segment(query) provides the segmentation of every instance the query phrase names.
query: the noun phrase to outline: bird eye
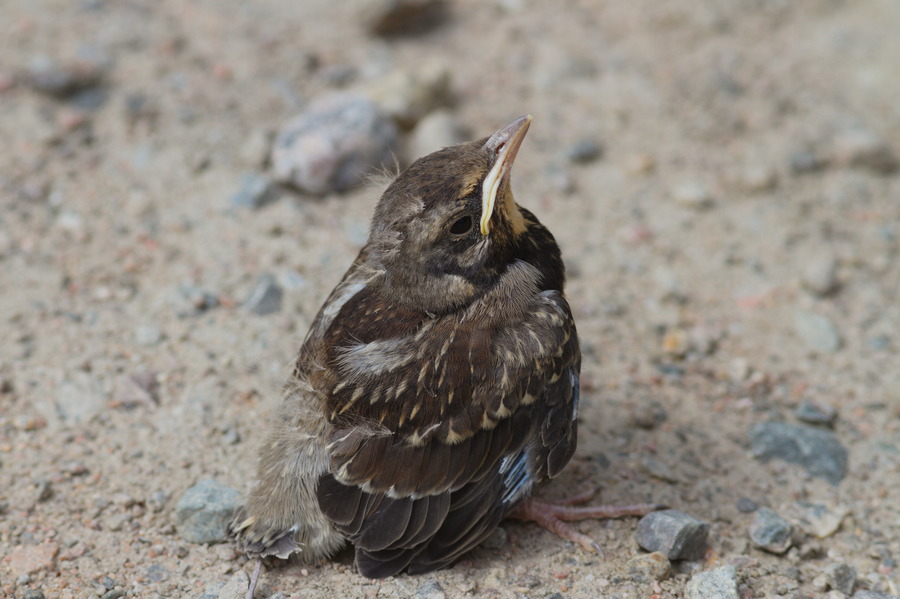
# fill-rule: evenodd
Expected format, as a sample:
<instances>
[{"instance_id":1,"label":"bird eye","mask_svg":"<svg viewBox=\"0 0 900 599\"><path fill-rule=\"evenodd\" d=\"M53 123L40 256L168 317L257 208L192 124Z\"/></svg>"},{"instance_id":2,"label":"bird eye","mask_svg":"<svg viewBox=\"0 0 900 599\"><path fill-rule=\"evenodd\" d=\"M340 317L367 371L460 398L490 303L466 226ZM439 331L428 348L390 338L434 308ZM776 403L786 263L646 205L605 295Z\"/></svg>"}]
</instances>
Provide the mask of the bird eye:
<instances>
[{"instance_id":1,"label":"bird eye","mask_svg":"<svg viewBox=\"0 0 900 599\"><path fill-rule=\"evenodd\" d=\"M451 226L449 230L452 235L466 235L472 230L473 224L473 219L471 216L467 215L456 220Z\"/></svg>"}]
</instances>

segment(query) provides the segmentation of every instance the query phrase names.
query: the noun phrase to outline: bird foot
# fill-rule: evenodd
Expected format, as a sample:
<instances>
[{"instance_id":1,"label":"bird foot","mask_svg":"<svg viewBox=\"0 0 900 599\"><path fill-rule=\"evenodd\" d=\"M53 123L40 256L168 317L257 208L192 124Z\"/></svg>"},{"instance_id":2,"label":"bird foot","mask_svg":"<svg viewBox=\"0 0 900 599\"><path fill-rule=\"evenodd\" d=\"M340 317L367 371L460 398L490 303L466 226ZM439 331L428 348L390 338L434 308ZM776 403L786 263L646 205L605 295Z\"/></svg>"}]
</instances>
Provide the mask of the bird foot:
<instances>
[{"instance_id":1,"label":"bird foot","mask_svg":"<svg viewBox=\"0 0 900 599\"><path fill-rule=\"evenodd\" d=\"M641 516L667 507L659 504L606 505L600 506L574 507L587 502L594 494L593 490L570 498L551 502L546 502L528 497L511 512L508 517L526 521L532 521L561 537L577 543L586 550L604 554L600 545L590 537L577 531L565 522L588 519L608 519L626 516Z\"/></svg>"}]
</instances>

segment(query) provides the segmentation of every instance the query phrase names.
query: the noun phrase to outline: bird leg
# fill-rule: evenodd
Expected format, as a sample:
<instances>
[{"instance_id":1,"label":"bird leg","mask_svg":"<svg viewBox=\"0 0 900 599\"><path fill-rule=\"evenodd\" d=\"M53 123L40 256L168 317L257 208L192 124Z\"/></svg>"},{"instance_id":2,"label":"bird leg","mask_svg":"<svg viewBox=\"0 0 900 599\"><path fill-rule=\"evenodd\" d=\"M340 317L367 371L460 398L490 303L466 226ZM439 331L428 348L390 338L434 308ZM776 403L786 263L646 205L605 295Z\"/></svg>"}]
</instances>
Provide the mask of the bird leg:
<instances>
[{"instance_id":1,"label":"bird leg","mask_svg":"<svg viewBox=\"0 0 900 599\"><path fill-rule=\"evenodd\" d=\"M529 496L517 506L507 517L525 521L532 521L561 537L573 541L588 551L594 551L602 555L603 551L599 544L590 537L577 531L565 522L587 519L602 519L619 518L625 516L641 516L667 507L660 504L636 504L615 506L611 505L580 507L575 507L588 501L594 494L594 490L565 499L551 502L541 501Z\"/></svg>"},{"instance_id":2,"label":"bird leg","mask_svg":"<svg viewBox=\"0 0 900 599\"><path fill-rule=\"evenodd\" d=\"M257 585L260 573L262 564L262 558L258 558L252 575L250 581L249 588L245 599L254 599L254 595L255 589Z\"/></svg>"}]
</instances>

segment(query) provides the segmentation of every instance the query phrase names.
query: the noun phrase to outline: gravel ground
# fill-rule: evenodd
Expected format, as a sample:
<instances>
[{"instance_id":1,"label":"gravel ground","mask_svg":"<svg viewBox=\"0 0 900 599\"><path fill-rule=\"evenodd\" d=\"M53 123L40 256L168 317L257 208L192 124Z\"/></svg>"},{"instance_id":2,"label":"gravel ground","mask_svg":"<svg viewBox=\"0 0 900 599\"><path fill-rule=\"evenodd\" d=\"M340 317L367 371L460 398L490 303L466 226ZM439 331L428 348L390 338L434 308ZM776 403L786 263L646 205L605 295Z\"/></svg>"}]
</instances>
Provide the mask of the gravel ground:
<instances>
[{"instance_id":1,"label":"gravel ground","mask_svg":"<svg viewBox=\"0 0 900 599\"><path fill-rule=\"evenodd\" d=\"M310 197L284 184L269 155L275 134L316 101L338 90L375 103L392 121L383 133L400 163L462 137L482 137L525 112L536 116L513 173L515 194L556 234L570 269L568 291L585 351L579 450L566 472L539 492L550 499L600 487L598 499L609 503L658 501L684 513L657 523L665 537L687 520L708 524L698 555L647 553L637 546L637 519L578 524L605 547L601 558L530 525L511 522L454 568L429 575L370 581L356 575L348 551L322 565L266 570L256 597L526 597L543 598L882 597L900 594L900 172L900 5L895 0L540 2L533 0L456 1L4 0L0 14L0 521L0 595L19 598L236 597L252 565L225 543L193 543L176 519L176 503L192 485L209 478L240 493L247 490L266 423L311 318L363 243L380 183ZM390 14L396 4L430 9L425 16Z\"/></svg>"}]
</instances>

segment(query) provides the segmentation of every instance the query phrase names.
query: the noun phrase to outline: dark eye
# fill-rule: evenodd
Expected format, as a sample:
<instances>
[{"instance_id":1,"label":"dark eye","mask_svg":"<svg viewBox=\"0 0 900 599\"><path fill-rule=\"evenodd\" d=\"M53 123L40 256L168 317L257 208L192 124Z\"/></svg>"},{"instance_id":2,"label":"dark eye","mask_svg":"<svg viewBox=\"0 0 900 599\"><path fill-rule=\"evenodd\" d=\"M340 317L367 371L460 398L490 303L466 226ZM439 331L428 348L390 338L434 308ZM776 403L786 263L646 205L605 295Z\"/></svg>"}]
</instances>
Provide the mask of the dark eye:
<instances>
[{"instance_id":1,"label":"dark eye","mask_svg":"<svg viewBox=\"0 0 900 599\"><path fill-rule=\"evenodd\" d=\"M473 219L471 216L467 215L456 220L451 226L449 230L452 235L464 235L469 233L472 229L473 223Z\"/></svg>"}]
</instances>

